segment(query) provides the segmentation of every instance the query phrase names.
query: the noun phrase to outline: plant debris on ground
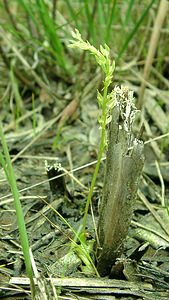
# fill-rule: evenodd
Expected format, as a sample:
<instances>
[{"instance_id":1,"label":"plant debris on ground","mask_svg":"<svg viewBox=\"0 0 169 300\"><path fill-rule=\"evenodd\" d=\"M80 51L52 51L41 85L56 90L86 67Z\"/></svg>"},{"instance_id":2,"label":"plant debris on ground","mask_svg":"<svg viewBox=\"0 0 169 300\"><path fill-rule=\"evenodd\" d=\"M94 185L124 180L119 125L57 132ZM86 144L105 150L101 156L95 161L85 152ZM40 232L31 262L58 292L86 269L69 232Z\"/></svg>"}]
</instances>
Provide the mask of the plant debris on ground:
<instances>
[{"instance_id":1,"label":"plant debris on ground","mask_svg":"<svg viewBox=\"0 0 169 300\"><path fill-rule=\"evenodd\" d=\"M0 5L0 67L1 71L0 94L0 119L12 163L24 217L29 243L31 249L30 256L36 284L36 299L169 299L169 131L169 46L168 19L166 15L169 4L167 0L155 1L79 1L51 1L3 0ZM108 276L100 277L97 269L95 245L98 237L97 230L104 185L106 148L103 154L87 217L87 225L85 229L85 244L80 243L78 231L82 223L89 191L98 156L100 137L98 118L100 111L97 101L98 90L101 94L103 87L103 74L91 55L81 50L69 47L76 27L83 38L98 49L106 43L110 49L110 54L116 65L110 91L119 86L126 86L134 92L135 104L140 109L133 126L135 136L144 143L144 153L145 159L128 234L123 244L123 251L112 265ZM9 182L6 177L5 164L1 166L0 181L0 299L31 299L30 287L26 272L14 205L14 199ZM1 141L0 145L1 161L5 158ZM157 37L155 24L159 21L160 15L162 20L158 27ZM142 82L147 83L140 93Z\"/></svg>"}]
</instances>

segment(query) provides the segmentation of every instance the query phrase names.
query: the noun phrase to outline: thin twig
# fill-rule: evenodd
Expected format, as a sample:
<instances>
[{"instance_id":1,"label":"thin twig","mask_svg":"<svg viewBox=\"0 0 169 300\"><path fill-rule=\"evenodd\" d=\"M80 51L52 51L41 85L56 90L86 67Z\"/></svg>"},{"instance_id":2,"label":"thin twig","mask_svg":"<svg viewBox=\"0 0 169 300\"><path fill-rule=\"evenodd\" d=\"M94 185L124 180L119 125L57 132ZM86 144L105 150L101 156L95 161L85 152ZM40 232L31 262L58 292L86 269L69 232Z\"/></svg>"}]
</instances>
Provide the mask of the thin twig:
<instances>
[{"instance_id":1,"label":"thin twig","mask_svg":"<svg viewBox=\"0 0 169 300\"><path fill-rule=\"evenodd\" d=\"M169 237L169 231L167 227L164 223L160 216L158 214L154 209L152 206L141 191L139 189L137 193L137 194L144 204L149 210L153 216L160 225L161 227L165 232Z\"/></svg>"},{"instance_id":2,"label":"thin twig","mask_svg":"<svg viewBox=\"0 0 169 300\"><path fill-rule=\"evenodd\" d=\"M143 76L145 81L147 81L151 70L151 68L156 51L158 44L158 43L160 36L161 29L163 25L165 18L167 15L168 10L169 6L169 1L165 0L161 0L160 3L156 19L155 20L153 31L152 33L149 47L146 61L144 69L144 73ZM140 108L143 106L144 100L144 93L146 85L146 83L144 82L142 82L139 94L138 104L138 108Z\"/></svg>"}]
</instances>

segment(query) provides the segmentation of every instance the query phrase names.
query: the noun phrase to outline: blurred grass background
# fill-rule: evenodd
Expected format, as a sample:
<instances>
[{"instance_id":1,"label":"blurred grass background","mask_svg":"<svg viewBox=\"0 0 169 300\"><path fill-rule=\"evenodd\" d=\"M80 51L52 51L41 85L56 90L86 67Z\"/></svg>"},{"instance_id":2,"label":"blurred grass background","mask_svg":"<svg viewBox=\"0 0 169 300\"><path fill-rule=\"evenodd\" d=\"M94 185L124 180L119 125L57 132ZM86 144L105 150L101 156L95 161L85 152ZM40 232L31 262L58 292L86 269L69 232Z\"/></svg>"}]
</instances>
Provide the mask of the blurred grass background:
<instances>
[{"instance_id":1,"label":"blurred grass background","mask_svg":"<svg viewBox=\"0 0 169 300\"><path fill-rule=\"evenodd\" d=\"M78 51L73 51L68 47L71 37L71 33L76 27L85 39L89 40L96 48L105 43L110 47L112 57L116 62L116 73L115 80L119 83L123 83L126 79L131 81L138 86L141 82L141 78L150 44L150 40L160 3L160 1L153 0L149 1L131 0L122 1L112 0L79 0L75 1L65 0L66 1L56 0L51 1L45 0L2 0L0 6L1 23L0 36L1 73L3 78L0 86L1 106L6 105L7 99L12 98L11 93L14 95L15 117L23 114L24 106L23 100L29 96L32 100L32 92L35 96L35 108L36 106L36 97L43 88L51 97L57 95L57 91L54 82L62 79L68 86L77 82L78 74L84 74L81 80L86 84L86 79L92 71L95 77L94 64L90 56ZM160 38L155 50L155 56L153 60L153 73L151 84L159 85L163 88L167 79L169 43L168 42L168 22L167 17L160 32ZM162 77L161 81L155 80L161 75Z\"/></svg>"}]
</instances>

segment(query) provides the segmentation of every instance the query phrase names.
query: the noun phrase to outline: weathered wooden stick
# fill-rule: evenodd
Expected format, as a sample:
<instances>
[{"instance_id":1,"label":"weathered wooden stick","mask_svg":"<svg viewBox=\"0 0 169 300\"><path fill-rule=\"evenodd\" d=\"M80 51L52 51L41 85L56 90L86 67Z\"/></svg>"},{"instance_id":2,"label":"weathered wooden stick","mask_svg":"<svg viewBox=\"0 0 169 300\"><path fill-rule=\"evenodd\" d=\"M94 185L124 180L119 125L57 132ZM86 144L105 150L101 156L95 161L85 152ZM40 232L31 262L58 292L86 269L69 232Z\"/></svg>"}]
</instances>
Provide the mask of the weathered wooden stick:
<instances>
[{"instance_id":1,"label":"weathered wooden stick","mask_svg":"<svg viewBox=\"0 0 169 300\"><path fill-rule=\"evenodd\" d=\"M106 169L103 192L103 197L100 210L100 214L98 226L98 234L100 245L97 245L96 253L97 261L97 269L101 276L109 275L113 262L121 255L123 242L127 235L132 216L136 193L140 176L143 166L143 143L134 138L132 132L132 125L135 115L136 110L133 101L133 93L127 89L123 87L115 89L117 103L113 110L112 121L110 127L108 146L106 165Z\"/></svg>"}]
</instances>

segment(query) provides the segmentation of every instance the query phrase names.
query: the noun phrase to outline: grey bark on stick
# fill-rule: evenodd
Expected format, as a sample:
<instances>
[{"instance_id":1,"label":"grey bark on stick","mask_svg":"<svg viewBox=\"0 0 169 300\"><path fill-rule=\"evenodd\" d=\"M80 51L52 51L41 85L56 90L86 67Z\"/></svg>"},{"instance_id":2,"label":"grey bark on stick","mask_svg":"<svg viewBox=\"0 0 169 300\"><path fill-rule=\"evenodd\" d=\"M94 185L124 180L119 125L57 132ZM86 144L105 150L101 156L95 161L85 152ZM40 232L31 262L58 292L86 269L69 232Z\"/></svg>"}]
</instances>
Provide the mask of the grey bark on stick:
<instances>
[{"instance_id":1,"label":"grey bark on stick","mask_svg":"<svg viewBox=\"0 0 169 300\"><path fill-rule=\"evenodd\" d=\"M106 169L104 182L103 195L100 211L100 215L98 225L98 235L100 244L96 246L97 269L101 276L105 276L109 274L113 263L122 253L123 247L123 242L127 235L132 216L138 185L144 162L143 149L143 143L135 138L133 137L132 126L136 112L136 109L133 102L133 93L124 87L120 88L116 87L115 89L117 102L115 107L113 108L112 119L110 126L109 133L108 147L106 163Z\"/></svg>"}]
</instances>

